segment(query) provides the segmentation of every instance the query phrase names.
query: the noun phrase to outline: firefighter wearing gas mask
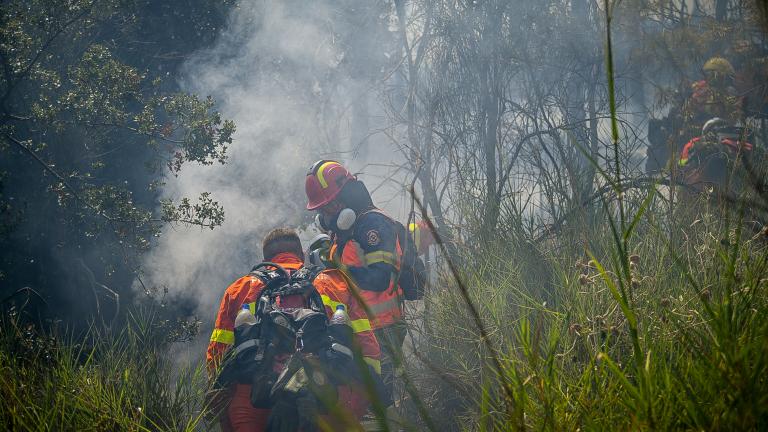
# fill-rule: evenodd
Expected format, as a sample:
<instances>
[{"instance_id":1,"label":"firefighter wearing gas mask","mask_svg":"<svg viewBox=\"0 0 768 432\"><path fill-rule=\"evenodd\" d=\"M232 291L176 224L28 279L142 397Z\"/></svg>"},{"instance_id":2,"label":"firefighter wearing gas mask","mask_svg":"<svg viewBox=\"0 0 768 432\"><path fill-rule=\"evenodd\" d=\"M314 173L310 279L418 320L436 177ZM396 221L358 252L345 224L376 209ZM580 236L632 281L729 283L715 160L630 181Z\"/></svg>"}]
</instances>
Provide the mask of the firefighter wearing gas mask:
<instances>
[{"instance_id":1,"label":"firefighter wearing gas mask","mask_svg":"<svg viewBox=\"0 0 768 432\"><path fill-rule=\"evenodd\" d=\"M382 376L391 402L395 367L405 335L405 329L402 319L402 291L398 283L401 261L403 252L397 233L396 224L391 218L375 207L364 184L337 161L321 160L312 165L306 177L305 187L308 199L307 210L318 212L317 223L331 236L331 245L324 260L330 265L340 270L364 301L374 332L382 348Z\"/></svg>"}]
</instances>

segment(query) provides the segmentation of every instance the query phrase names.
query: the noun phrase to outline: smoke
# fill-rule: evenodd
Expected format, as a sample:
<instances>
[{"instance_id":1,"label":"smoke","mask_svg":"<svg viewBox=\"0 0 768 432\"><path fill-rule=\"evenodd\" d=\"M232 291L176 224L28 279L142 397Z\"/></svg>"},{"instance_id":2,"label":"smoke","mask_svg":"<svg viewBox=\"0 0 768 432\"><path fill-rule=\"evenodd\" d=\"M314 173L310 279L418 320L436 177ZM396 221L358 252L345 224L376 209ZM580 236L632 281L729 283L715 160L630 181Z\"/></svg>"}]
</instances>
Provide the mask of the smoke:
<instances>
[{"instance_id":1,"label":"smoke","mask_svg":"<svg viewBox=\"0 0 768 432\"><path fill-rule=\"evenodd\" d=\"M186 91L213 96L224 117L235 120L237 131L226 165L186 167L178 177L169 179L163 191L165 197L178 198L208 191L225 207L226 219L222 226L213 230L179 226L167 228L145 262L146 283L167 291L170 298L193 298L196 302L196 314L204 322L199 344L208 338L224 289L261 259L261 239L267 231L278 226L307 227L314 216L305 210L304 178L311 163L319 158L336 158L346 163L354 171L365 170L373 185L386 176L387 168L372 169L368 161L387 165L398 157L381 139L370 136L376 124L373 89L384 67L377 64L386 61L385 48L378 48L378 54L371 52L371 45L383 46L378 28L387 36L387 14L370 6L341 8L324 1L310 2L272 1L245 2L235 8L226 27L214 46L194 55L183 68L182 86ZM382 188L375 194L391 198L392 189ZM311 228L302 235L312 236Z\"/></svg>"}]
</instances>

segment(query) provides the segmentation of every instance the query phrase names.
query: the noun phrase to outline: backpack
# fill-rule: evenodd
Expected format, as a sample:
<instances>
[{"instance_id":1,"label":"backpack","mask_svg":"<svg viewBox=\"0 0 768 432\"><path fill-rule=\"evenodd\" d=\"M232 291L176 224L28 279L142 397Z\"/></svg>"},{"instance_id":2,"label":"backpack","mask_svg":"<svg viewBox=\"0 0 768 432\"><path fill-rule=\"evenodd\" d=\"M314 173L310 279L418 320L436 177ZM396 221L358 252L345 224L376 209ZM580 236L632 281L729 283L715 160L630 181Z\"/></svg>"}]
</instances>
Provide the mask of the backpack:
<instances>
[{"instance_id":1,"label":"backpack","mask_svg":"<svg viewBox=\"0 0 768 432\"><path fill-rule=\"evenodd\" d=\"M384 216L394 224L396 233L402 250L400 269L398 279L398 283L402 290L405 300L419 300L423 298L427 279L427 274L425 265L423 261L418 255L417 247L413 237L403 224L387 215L379 209L372 209L363 214L375 212Z\"/></svg>"},{"instance_id":2,"label":"backpack","mask_svg":"<svg viewBox=\"0 0 768 432\"><path fill-rule=\"evenodd\" d=\"M244 324L235 329L235 343L224 361L224 366L217 381L218 387L225 387L233 383L252 384L251 403L255 408L269 408L277 401L293 398L310 391L315 394L322 394L330 400L335 396L335 386L332 379L326 375L325 368L317 366L352 361L352 351L331 335L322 299L312 283L320 269L304 267L290 273L278 264L263 262L254 267L250 274L260 280L264 286L258 295L255 315L256 323ZM280 305L284 300L297 296L302 300L299 307L284 307Z\"/></svg>"}]
</instances>

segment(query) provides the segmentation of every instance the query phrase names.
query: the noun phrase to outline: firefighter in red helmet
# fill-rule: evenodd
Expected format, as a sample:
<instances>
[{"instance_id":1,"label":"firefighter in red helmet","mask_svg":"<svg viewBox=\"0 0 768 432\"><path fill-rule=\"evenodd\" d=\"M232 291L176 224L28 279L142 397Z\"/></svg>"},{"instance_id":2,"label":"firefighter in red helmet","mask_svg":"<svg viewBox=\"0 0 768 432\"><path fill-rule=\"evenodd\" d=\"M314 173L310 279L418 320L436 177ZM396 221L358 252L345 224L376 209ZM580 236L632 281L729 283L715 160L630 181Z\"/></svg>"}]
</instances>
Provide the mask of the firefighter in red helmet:
<instances>
[{"instance_id":1,"label":"firefighter in red helmet","mask_svg":"<svg viewBox=\"0 0 768 432\"><path fill-rule=\"evenodd\" d=\"M318 211L318 223L331 235L332 245L329 252L328 261L338 268L360 295L368 310L374 332L382 348L382 376L391 402L395 367L405 335L405 329L402 319L402 292L398 283L402 253L402 246L398 238L396 222L374 206L369 193L364 184L337 161L321 160L312 165L306 177L305 187L308 199L307 210Z\"/></svg>"}]
</instances>

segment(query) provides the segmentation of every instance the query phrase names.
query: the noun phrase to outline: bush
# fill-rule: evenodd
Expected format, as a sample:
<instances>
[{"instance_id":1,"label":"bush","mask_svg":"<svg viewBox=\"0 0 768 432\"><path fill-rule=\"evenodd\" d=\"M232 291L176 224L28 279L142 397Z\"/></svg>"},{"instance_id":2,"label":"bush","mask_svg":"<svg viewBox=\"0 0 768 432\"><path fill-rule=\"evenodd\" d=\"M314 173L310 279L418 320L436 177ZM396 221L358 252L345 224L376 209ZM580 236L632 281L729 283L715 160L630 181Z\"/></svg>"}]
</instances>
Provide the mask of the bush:
<instances>
[{"instance_id":1,"label":"bush","mask_svg":"<svg viewBox=\"0 0 768 432\"><path fill-rule=\"evenodd\" d=\"M46 333L29 324L22 324L19 314L11 313L3 318L0 342L0 422L10 430L102 431L193 430L201 423L206 376L202 367L192 368L175 363L166 353L169 343L167 326L151 312L130 315L127 324L116 334L99 330L94 325L84 337L65 336L54 331Z\"/></svg>"},{"instance_id":2,"label":"bush","mask_svg":"<svg viewBox=\"0 0 768 432\"><path fill-rule=\"evenodd\" d=\"M426 299L429 320L424 324L423 357L428 364L418 367L424 393L441 395L430 400L433 416L443 420L443 426L454 430L585 429L612 430L641 429L757 430L768 428L768 298L765 291L768 272L768 239L730 211L693 202L669 220L659 197L650 201L630 236L631 252L618 247L607 229L589 231L587 251L602 251L600 256L588 256L575 245L579 240L565 237L542 247L543 265L551 269L551 281L531 287L531 263L518 259L510 246L474 253L475 264L461 274L472 303L478 311L501 366L501 374L471 317L457 281L447 278Z\"/></svg>"}]
</instances>

